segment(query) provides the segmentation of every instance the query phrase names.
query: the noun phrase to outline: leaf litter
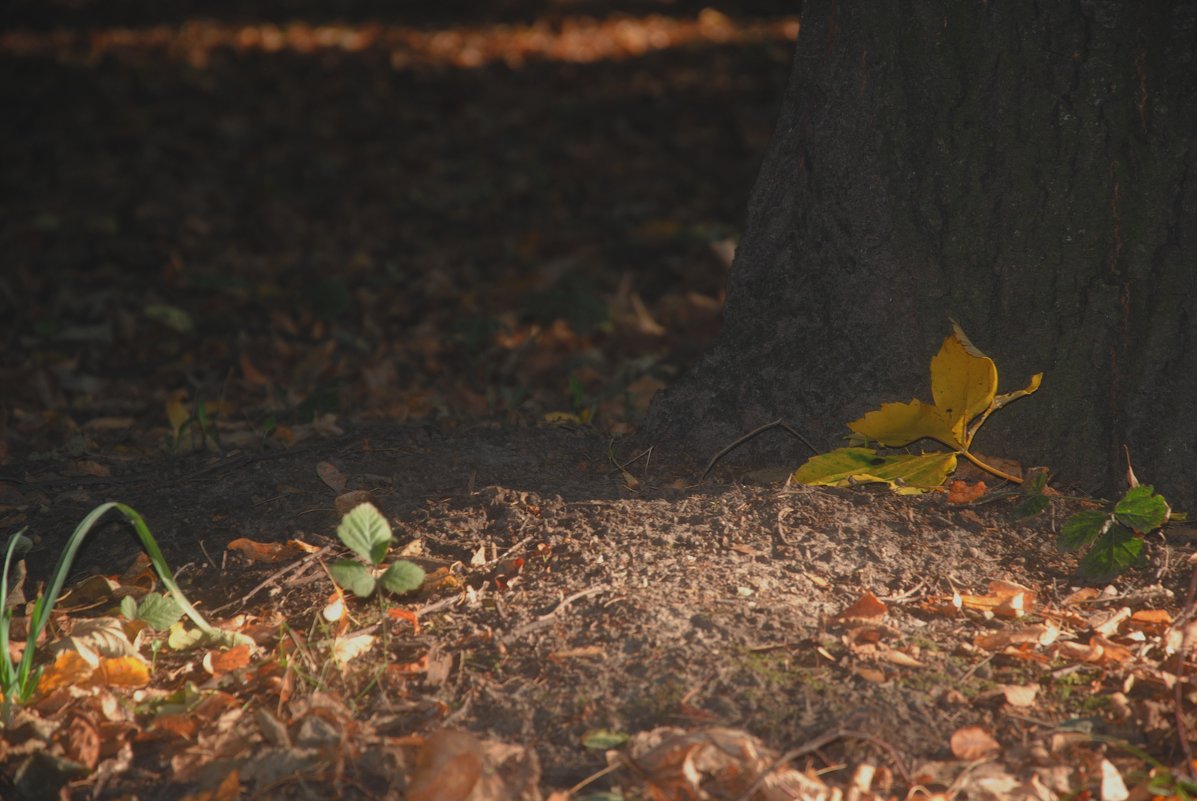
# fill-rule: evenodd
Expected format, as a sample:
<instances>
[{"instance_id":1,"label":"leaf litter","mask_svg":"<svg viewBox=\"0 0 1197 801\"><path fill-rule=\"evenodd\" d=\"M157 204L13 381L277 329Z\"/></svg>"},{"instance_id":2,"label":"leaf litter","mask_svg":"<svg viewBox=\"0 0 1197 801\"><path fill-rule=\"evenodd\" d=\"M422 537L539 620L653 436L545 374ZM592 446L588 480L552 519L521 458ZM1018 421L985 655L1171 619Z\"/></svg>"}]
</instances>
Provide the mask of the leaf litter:
<instances>
[{"instance_id":1,"label":"leaf litter","mask_svg":"<svg viewBox=\"0 0 1197 801\"><path fill-rule=\"evenodd\" d=\"M1160 535L1144 567L1105 587L1073 587L1074 558L1054 550L1052 518L1082 507L1044 495L1040 518L1012 521L1008 501L966 484L947 498L902 499L860 490L688 484L680 467L613 460L606 437L631 431L650 398L713 332L735 232L786 72L796 21L782 13L743 25L701 8L689 16L488 28L443 21L447 40L410 28L201 23L129 29L102 19L87 37L31 22L0 40L5 62L38 65L38 81L3 80L10 107L41 121L65 184L49 186L27 140L4 137L12 162L4 297L24 299L5 319L3 436L0 529L31 525L39 537L13 618L13 656L58 535L110 494L146 510L186 590L218 624L255 643L214 649L152 604L156 583L120 536L91 542L82 557L92 571L52 619L43 692L16 712L0 744L0 794L17 798L243 797L414 798L1058 798L1069 794L1191 796L1183 734L1193 730L1190 543ZM363 501L376 504L427 578L414 597L358 599L334 586L324 558L351 557L334 538L339 518ZM936 406L973 412L1034 390L996 396L966 368L960 398L933 391ZM365 125L307 124L313 101ZM241 194L247 152L262 162L261 185ZM972 439L957 415L939 432L955 447ZM1145 527L1155 513L1123 506L1120 521ZM109 144L128 140L145 159L125 160ZM329 72L298 80L313 52ZM605 129L584 104L612 105ZM446 118L441 98L467 98ZM712 126L712 101L731 116Z\"/></svg>"}]
</instances>

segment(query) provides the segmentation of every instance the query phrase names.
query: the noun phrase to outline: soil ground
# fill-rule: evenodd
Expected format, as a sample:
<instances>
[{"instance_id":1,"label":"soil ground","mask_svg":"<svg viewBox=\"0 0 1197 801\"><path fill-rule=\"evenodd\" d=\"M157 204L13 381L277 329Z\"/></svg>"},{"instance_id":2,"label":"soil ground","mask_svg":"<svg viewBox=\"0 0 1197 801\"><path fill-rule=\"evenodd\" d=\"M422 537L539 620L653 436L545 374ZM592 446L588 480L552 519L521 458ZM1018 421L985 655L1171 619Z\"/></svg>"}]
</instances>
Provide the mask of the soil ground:
<instances>
[{"instance_id":1,"label":"soil ground","mask_svg":"<svg viewBox=\"0 0 1197 801\"><path fill-rule=\"evenodd\" d=\"M1193 708L1164 665L1184 620L1191 545L1180 537L1151 539L1151 560L1100 594L1073 596L1075 560L1054 546L1061 520L1085 502L1059 499L1040 516L1014 520L1013 497L953 505L941 494L910 498L868 488L812 490L723 464L697 482L709 453L663 465L629 442L651 395L689 362L717 327L723 281L756 165L770 133L798 26L788 4L489 4L485 14L451 4L415 14L355 3L331 13L314 4L175 6L168 13L126 3L20 4L1 39L3 442L0 452L0 536L23 528L35 539L25 591L46 579L68 533L99 502L123 500L144 514L186 593L220 624L250 633L262 649L245 665L163 646L147 688L83 685L41 697L9 727L0 750L0 789L15 798L466 798L447 783L475 768L496 777L474 799L535 798L582 783L621 753L640 753L575 794L608 798L689 798L680 767L692 751L655 763L643 753L598 734L715 732L777 753L802 750L794 764L845 788L855 767L879 765L881 798L919 783L951 785L964 797L1016 797L1033 775L1041 796L1102 788L1103 759L1130 778L1149 764L1126 745L1175 766ZM351 619L334 625L320 616L334 588L321 564L342 553L329 464L391 520L398 547L436 578L390 604L419 616L382 619L375 601L350 603ZM68 584L97 574L119 582L141 550L129 527L113 520L88 537ZM269 564L228 547L238 539L328 547L317 556L298 551ZM1021 584L1026 615L1014 618L991 581ZM737 798L761 764L744 759L737 790L706 786L711 798ZM333 654L359 634L379 637L341 668ZM56 637L114 601L55 620ZM978 728L997 742L969 749L958 734Z\"/></svg>"}]
</instances>

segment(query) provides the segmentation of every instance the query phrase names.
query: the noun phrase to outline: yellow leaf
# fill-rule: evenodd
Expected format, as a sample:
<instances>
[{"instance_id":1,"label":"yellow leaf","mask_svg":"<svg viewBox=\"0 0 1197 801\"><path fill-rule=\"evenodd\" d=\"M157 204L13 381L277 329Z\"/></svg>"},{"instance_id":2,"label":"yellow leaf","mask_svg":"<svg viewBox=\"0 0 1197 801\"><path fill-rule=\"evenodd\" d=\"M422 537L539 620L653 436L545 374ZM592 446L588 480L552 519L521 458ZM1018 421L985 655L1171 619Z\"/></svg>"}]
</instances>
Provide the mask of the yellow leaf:
<instances>
[{"instance_id":1,"label":"yellow leaf","mask_svg":"<svg viewBox=\"0 0 1197 801\"><path fill-rule=\"evenodd\" d=\"M963 448L963 443L958 439L953 425L937 407L913 399L910 403L886 403L878 410L870 412L861 418L848 424L850 429L880 444L891 447L901 447L923 438L932 438L954 448Z\"/></svg>"},{"instance_id":2,"label":"yellow leaf","mask_svg":"<svg viewBox=\"0 0 1197 801\"><path fill-rule=\"evenodd\" d=\"M114 657L102 659L90 678L90 684L101 686L146 686L149 682L149 673L147 664L137 657L131 656Z\"/></svg>"},{"instance_id":3,"label":"yellow leaf","mask_svg":"<svg viewBox=\"0 0 1197 801\"><path fill-rule=\"evenodd\" d=\"M946 338L938 354L931 361L932 393L935 405L950 425L957 442L965 446L969 445L965 432L968 422L989 409L997 391L998 379L995 363L974 347L957 324L953 322L953 334Z\"/></svg>"},{"instance_id":4,"label":"yellow leaf","mask_svg":"<svg viewBox=\"0 0 1197 801\"><path fill-rule=\"evenodd\" d=\"M940 486L956 466L956 455L952 453L933 453L918 455L900 454L883 456L868 448L842 448L837 450L811 458L793 474L793 482L814 485L843 486L851 482L880 482L895 486L900 482L910 488L918 490Z\"/></svg>"},{"instance_id":5,"label":"yellow leaf","mask_svg":"<svg viewBox=\"0 0 1197 801\"><path fill-rule=\"evenodd\" d=\"M166 413L174 435L177 439L183 427L192 417L192 413L188 399L188 394L186 390L177 390L170 396L165 405Z\"/></svg>"},{"instance_id":6,"label":"yellow leaf","mask_svg":"<svg viewBox=\"0 0 1197 801\"><path fill-rule=\"evenodd\" d=\"M993 409L996 410L1001 408L1010 402L1024 396L1034 393L1040 387L1043 377L1043 373L1037 373L1032 376L1026 388L1013 392L1004 394L996 397L993 402Z\"/></svg>"}]
</instances>

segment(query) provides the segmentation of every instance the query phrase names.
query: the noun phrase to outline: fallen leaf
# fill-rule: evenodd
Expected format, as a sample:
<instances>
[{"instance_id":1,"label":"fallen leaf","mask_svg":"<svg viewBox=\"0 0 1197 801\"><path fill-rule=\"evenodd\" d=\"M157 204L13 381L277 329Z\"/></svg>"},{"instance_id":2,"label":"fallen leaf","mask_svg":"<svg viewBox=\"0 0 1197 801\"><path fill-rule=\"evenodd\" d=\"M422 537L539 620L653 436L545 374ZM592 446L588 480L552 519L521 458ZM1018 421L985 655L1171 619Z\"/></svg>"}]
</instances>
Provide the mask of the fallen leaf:
<instances>
[{"instance_id":1,"label":"fallen leaf","mask_svg":"<svg viewBox=\"0 0 1197 801\"><path fill-rule=\"evenodd\" d=\"M884 616L888 611L886 605L882 602L870 591L866 591L851 605L833 617L834 620L865 620L878 619Z\"/></svg>"},{"instance_id":2,"label":"fallen leaf","mask_svg":"<svg viewBox=\"0 0 1197 801\"><path fill-rule=\"evenodd\" d=\"M321 480L338 495L343 494L347 485L348 479L342 471L330 462L323 461L316 464L316 471Z\"/></svg>"},{"instance_id":3,"label":"fallen leaf","mask_svg":"<svg viewBox=\"0 0 1197 801\"><path fill-rule=\"evenodd\" d=\"M211 675L217 676L247 667L252 652L248 645L239 645L220 651L210 651L206 653L202 661L203 668Z\"/></svg>"},{"instance_id":4,"label":"fallen leaf","mask_svg":"<svg viewBox=\"0 0 1197 801\"><path fill-rule=\"evenodd\" d=\"M986 486L984 481L978 481L973 484L963 481L957 480L952 482L949 487L948 498L949 503L958 504L969 504L974 502L984 495L986 491Z\"/></svg>"},{"instance_id":5,"label":"fallen leaf","mask_svg":"<svg viewBox=\"0 0 1197 801\"><path fill-rule=\"evenodd\" d=\"M1101 785L1100 796L1103 801L1124 801L1129 798L1130 794L1119 771L1109 760L1103 759L1101 763Z\"/></svg>"},{"instance_id":6,"label":"fallen leaf","mask_svg":"<svg viewBox=\"0 0 1197 801\"><path fill-rule=\"evenodd\" d=\"M482 743L468 733L446 729L434 733L426 739L417 759L416 767L409 781L406 796L409 801L464 801L471 796L482 774L484 766Z\"/></svg>"},{"instance_id":7,"label":"fallen leaf","mask_svg":"<svg viewBox=\"0 0 1197 801\"><path fill-rule=\"evenodd\" d=\"M387 615L394 620L401 620L406 621L411 624L413 631L413 635L418 635L420 630L419 617L417 612L397 607L390 607L387 611Z\"/></svg>"},{"instance_id":8,"label":"fallen leaf","mask_svg":"<svg viewBox=\"0 0 1197 801\"><path fill-rule=\"evenodd\" d=\"M295 555L295 551L290 545L281 543L273 543L254 541L247 538L237 538L227 544L227 549L240 552L252 561L267 563L277 563L291 558Z\"/></svg>"},{"instance_id":9,"label":"fallen leaf","mask_svg":"<svg viewBox=\"0 0 1197 801\"><path fill-rule=\"evenodd\" d=\"M241 785L238 771L234 768L223 778L218 786L212 789L197 792L182 797L179 801L235 801L241 796Z\"/></svg>"},{"instance_id":10,"label":"fallen leaf","mask_svg":"<svg viewBox=\"0 0 1197 801\"><path fill-rule=\"evenodd\" d=\"M985 730L978 726L969 726L959 729L953 733L950 740L950 746L953 754L959 759L966 761L972 761L994 757L1001 751L1001 746Z\"/></svg>"},{"instance_id":11,"label":"fallen leaf","mask_svg":"<svg viewBox=\"0 0 1197 801\"><path fill-rule=\"evenodd\" d=\"M1028 707L1033 706L1036 700L1038 689L1038 685L1001 685L999 688L1003 694L1007 703L1012 706L1017 707Z\"/></svg>"},{"instance_id":12,"label":"fallen leaf","mask_svg":"<svg viewBox=\"0 0 1197 801\"><path fill-rule=\"evenodd\" d=\"M375 504L375 499L371 492L364 490L356 490L345 492L337 496L334 503L335 508L338 514L343 515L347 514L360 505L365 504Z\"/></svg>"},{"instance_id":13,"label":"fallen leaf","mask_svg":"<svg viewBox=\"0 0 1197 801\"><path fill-rule=\"evenodd\" d=\"M335 637L332 652L335 660L343 665L371 649L377 638L373 635L363 634L349 637Z\"/></svg>"}]
</instances>

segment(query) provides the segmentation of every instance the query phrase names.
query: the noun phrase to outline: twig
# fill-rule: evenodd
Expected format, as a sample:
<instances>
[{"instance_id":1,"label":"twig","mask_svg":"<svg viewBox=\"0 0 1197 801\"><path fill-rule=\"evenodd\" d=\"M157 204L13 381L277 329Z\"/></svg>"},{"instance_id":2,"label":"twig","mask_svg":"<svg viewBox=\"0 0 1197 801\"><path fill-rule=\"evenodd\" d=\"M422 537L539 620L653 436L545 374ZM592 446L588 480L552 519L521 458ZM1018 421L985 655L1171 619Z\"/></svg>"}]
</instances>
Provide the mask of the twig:
<instances>
[{"instance_id":1,"label":"twig","mask_svg":"<svg viewBox=\"0 0 1197 801\"><path fill-rule=\"evenodd\" d=\"M245 604L260 591L279 582L290 574L300 572L329 551L332 546L328 544L319 550L306 556L302 559L283 568L272 574L239 599L235 599L213 610L211 614L216 614L235 606Z\"/></svg>"},{"instance_id":2,"label":"twig","mask_svg":"<svg viewBox=\"0 0 1197 801\"><path fill-rule=\"evenodd\" d=\"M580 591L565 598L551 611L512 630L502 641L505 643L509 643L531 632L550 625L555 617L561 613L576 600L609 591L611 586L605 584L599 584L584 590Z\"/></svg>"},{"instance_id":3,"label":"twig","mask_svg":"<svg viewBox=\"0 0 1197 801\"><path fill-rule=\"evenodd\" d=\"M700 484L704 481L717 462L724 456L747 441L772 428L782 428L805 444L815 453L820 453L805 437L781 418L778 419L757 428L742 436L721 450L711 458L699 479Z\"/></svg>"},{"instance_id":4,"label":"twig","mask_svg":"<svg viewBox=\"0 0 1197 801\"><path fill-rule=\"evenodd\" d=\"M756 792L776 769L797 758L817 751L830 743L843 738L851 738L866 741L881 748L888 753L897 771L908 785L913 784L911 776L897 751L891 744L872 735L851 730L837 729L817 737L798 747L783 754L761 773L748 789L736 801L749 801Z\"/></svg>"},{"instance_id":5,"label":"twig","mask_svg":"<svg viewBox=\"0 0 1197 801\"><path fill-rule=\"evenodd\" d=\"M1182 631L1181 643L1176 656L1174 692L1174 711L1176 731L1181 749L1185 756L1184 765L1191 767L1193 763L1193 752L1186 733L1183 713L1184 681L1184 673L1186 661L1186 654L1194 609L1194 604L1197 599L1197 565L1195 565L1190 579L1184 612L1180 619L1185 621Z\"/></svg>"}]
</instances>

